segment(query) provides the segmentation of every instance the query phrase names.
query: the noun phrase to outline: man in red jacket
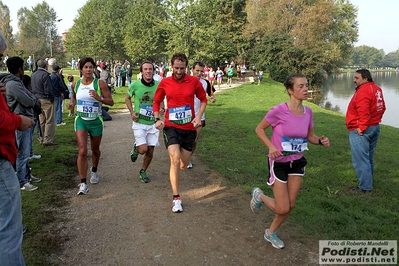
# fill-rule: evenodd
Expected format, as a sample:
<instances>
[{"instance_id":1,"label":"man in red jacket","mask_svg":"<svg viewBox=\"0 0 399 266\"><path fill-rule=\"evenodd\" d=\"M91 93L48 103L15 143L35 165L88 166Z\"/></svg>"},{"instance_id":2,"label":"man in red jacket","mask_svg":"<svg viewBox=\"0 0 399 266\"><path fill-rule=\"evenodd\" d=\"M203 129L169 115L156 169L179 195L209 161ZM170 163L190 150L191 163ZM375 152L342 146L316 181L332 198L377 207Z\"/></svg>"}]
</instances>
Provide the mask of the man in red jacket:
<instances>
[{"instance_id":1,"label":"man in red jacket","mask_svg":"<svg viewBox=\"0 0 399 266\"><path fill-rule=\"evenodd\" d=\"M11 113L7 104L3 96L0 96L0 185L0 263L3 265L25 265L22 253L21 247L23 235L22 230L22 213L21 206L20 185L13 166L15 163L18 152L16 147L15 130L26 130L34 125L34 121L26 116ZM6 48L6 44L2 35L0 33L0 61Z\"/></svg>"},{"instance_id":2,"label":"man in red jacket","mask_svg":"<svg viewBox=\"0 0 399 266\"><path fill-rule=\"evenodd\" d=\"M365 69L360 69L355 72L354 77L354 82L356 85L356 90L348 106L346 117L346 126L349 131L349 138L352 155L352 161L359 183L357 187L352 188L354 191L373 191L373 181L372 177L374 169L374 153L380 132L380 128L379 124L386 109L382 91L373 81L369 70Z\"/></svg>"},{"instance_id":3,"label":"man in red jacket","mask_svg":"<svg viewBox=\"0 0 399 266\"><path fill-rule=\"evenodd\" d=\"M171 60L171 64L174 74L170 77L162 79L155 93L153 107L155 122L155 127L159 130L163 129L164 140L169 154L171 163L170 170L170 179L173 195L173 203L172 212L182 212L183 210L179 193L179 168L182 170L186 169L189 160L193 149L196 136L196 128L201 126L201 118L206 108L207 102L206 94L201 83L197 77L190 76L185 73L188 62L186 55L182 53L175 53ZM160 119L160 105L164 100L166 96L168 110L165 115L165 122ZM194 94L200 101L200 108L198 114L195 114L194 105Z\"/></svg>"}]
</instances>

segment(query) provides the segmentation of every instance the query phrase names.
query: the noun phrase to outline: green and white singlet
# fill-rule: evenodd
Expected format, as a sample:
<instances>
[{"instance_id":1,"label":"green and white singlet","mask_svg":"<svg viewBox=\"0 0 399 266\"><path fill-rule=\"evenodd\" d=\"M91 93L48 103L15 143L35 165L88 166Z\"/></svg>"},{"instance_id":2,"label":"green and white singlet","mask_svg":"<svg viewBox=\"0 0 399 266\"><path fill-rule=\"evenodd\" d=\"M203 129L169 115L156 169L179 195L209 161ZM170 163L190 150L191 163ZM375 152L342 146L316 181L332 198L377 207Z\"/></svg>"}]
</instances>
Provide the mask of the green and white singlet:
<instances>
[{"instance_id":1,"label":"green and white singlet","mask_svg":"<svg viewBox=\"0 0 399 266\"><path fill-rule=\"evenodd\" d=\"M85 120L93 120L102 115L102 111L101 109L102 103L96 100L90 96L89 91L92 90L96 90L99 95L101 95L101 91L98 83L99 83L98 79L94 79L93 82L87 85L82 84L80 79L76 84L75 90L76 94L77 107L76 112L77 116L78 116Z\"/></svg>"}]
</instances>

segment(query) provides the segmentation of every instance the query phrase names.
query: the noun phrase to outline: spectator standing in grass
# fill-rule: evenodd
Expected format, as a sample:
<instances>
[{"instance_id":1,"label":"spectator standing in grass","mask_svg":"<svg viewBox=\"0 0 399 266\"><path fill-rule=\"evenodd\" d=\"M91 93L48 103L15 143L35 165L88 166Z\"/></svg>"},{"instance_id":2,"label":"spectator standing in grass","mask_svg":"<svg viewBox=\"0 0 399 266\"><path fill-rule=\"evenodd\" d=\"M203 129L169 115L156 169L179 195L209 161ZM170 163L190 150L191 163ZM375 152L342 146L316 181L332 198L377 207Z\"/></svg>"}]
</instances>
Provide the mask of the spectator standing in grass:
<instances>
[{"instance_id":1,"label":"spectator standing in grass","mask_svg":"<svg viewBox=\"0 0 399 266\"><path fill-rule=\"evenodd\" d=\"M57 65L53 65L53 71L50 76L51 81L53 89L54 97L55 110L56 126L63 126L67 124L62 121L62 112L63 100L65 96L65 92L66 90L65 85L61 79L60 74L61 68Z\"/></svg>"},{"instance_id":2,"label":"spectator standing in grass","mask_svg":"<svg viewBox=\"0 0 399 266\"><path fill-rule=\"evenodd\" d=\"M46 60L48 64L48 68L46 69L49 71L50 75L53 70L53 66L56 65L56 60L55 58L50 56L47 60Z\"/></svg>"},{"instance_id":3,"label":"spectator standing in grass","mask_svg":"<svg viewBox=\"0 0 399 266\"><path fill-rule=\"evenodd\" d=\"M33 107L35 106L36 100L35 96L24 86L21 80L24 74L24 60L19 57L10 57L7 61L7 67L11 74L3 73L0 74L0 81L5 83L7 92L7 103L11 111L19 115L24 115L34 120L34 114ZM27 130L19 130L15 131L18 151L16 163L16 171L20 184L21 190L32 191L38 189L29 182L40 182L40 178L31 178L29 164L29 160L32 142L31 129Z\"/></svg>"},{"instance_id":4,"label":"spectator standing in grass","mask_svg":"<svg viewBox=\"0 0 399 266\"><path fill-rule=\"evenodd\" d=\"M260 85L262 81L263 77L263 72L261 69L258 73L257 71L258 83L258 85Z\"/></svg>"},{"instance_id":5,"label":"spectator standing in grass","mask_svg":"<svg viewBox=\"0 0 399 266\"><path fill-rule=\"evenodd\" d=\"M304 106L302 102L307 99L308 83L306 78L303 74L295 73L289 76L284 83L284 85L290 97L288 101L272 108L258 125L255 131L261 141L269 150L268 156L269 166L269 178L267 184L272 186L274 198L265 195L261 189L254 187L252 191L252 198L250 202L251 210L255 213L259 213L260 207L264 204L276 214L269 228L265 230L264 236L264 240L271 243L273 247L280 249L284 248L284 243L277 235L277 230L284 222L288 217L295 204L296 199L300 189L302 180L307 162L302 153L308 149L308 143L330 147L329 139L323 136L319 137L315 135L312 110L308 107ZM272 126L272 132L271 139L266 135L265 130Z\"/></svg>"},{"instance_id":6,"label":"spectator standing in grass","mask_svg":"<svg viewBox=\"0 0 399 266\"><path fill-rule=\"evenodd\" d=\"M68 80L67 89L68 87L69 99L73 98L72 97L72 85L74 81L74 76L72 75L68 75L67 80ZM75 115L75 113L74 108L69 110L69 115L67 116L71 117L74 117Z\"/></svg>"},{"instance_id":7,"label":"spectator standing in grass","mask_svg":"<svg viewBox=\"0 0 399 266\"><path fill-rule=\"evenodd\" d=\"M75 123L74 127L78 144L79 152L77 162L78 169L80 180L78 195L85 195L89 191L86 178L88 169L87 152L87 147L88 137L90 137L92 160L92 166L90 169L91 176L90 181L93 185L99 183L99 177L97 171L101 154L100 147L103 132L104 124L102 117L102 104L113 106L114 102L105 82L93 77L93 75L96 65L93 59L89 57L80 58L79 64L79 68L82 73L82 79L72 84L72 90L73 92L71 100L66 107L71 110L77 104Z\"/></svg>"},{"instance_id":8,"label":"spectator standing in grass","mask_svg":"<svg viewBox=\"0 0 399 266\"><path fill-rule=\"evenodd\" d=\"M129 65L131 64L127 65L126 70L127 86L129 87L132 82L132 67Z\"/></svg>"},{"instance_id":9,"label":"spectator standing in grass","mask_svg":"<svg viewBox=\"0 0 399 266\"><path fill-rule=\"evenodd\" d=\"M168 150L171 164L170 169L170 180L173 196L173 203L172 212L176 213L183 211L182 203L179 192L179 169L183 170L186 169L193 148L196 135L196 128L201 125L201 118L206 109L207 101L206 94L198 78L190 76L185 73L188 62L187 56L182 53L177 53L172 56L171 63L173 73L171 77L162 79L155 93L153 108L156 128L160 130L163 129L165 144ZM160 108L166 96L167 102L167 109L165 117L165 122L160 119ZM194 96L197 96L201 102L200 111L195 116L194 105Z\"/></svg>"},{"instance_id":10,"label":"spectator standing in grass","mask_svg":"<svg viewBox=\"0 0 399 266\"><path fill-rule=\"evenodd\" d=\"M348 106L346 114L346 126L349 132L349 138L352 156L352 162L359 182L358 186L351 189L357 191L364 192L373 190L374 153L380 133L380 123L386 108L382 90L374 83L369 70L365 69L358 69L354 75L354 82L356 86L356 90Z\"/></svg>"},{"instance_id":11,"label":"spectator standing in grass","mask_svg":"<svg viewBox=\"0 0 399 266\"><path fill-rule=\"evenodd\" d=\"M126 69L125 65L122 65L121 70L122 87L125 87L126 83L127 70Z\"/></svg>"},{"instance_id":12,"label":"spectator standing in grass","mask_svg":"<svg viewBox=\"0 0 399 266\"><path fill-rule=\"evenodd\" d=\"M43 59L39 59L37 62L37 68L31 76L32 90L41 103L42 112L39 116L41 132L41 137L39 137L39 142L45 146L49 146L56 145L54 142L55 130L56 126L55 119L54 92L49 73L47 71L48 66L47 61Z\"/></svg>"},{"instance_id":13,"label":"spectator standing in grass","mask_svg":"<svg viewBox=\"0 0 399 266\"><path fill-rule=\"evenodd\" d=\"M109 70L109 68L107 64L103 64L102 71L100 73L100 80L102 80L106 83L110 93L112 93L111 84L111 74Z\"/></svg>"},{"instance_id":14,"label":"spectator standing in grass","mask_svg":"<svg viewBox=\"0 0 399 266\"><path fill-rule=\"evenodd\" d=\"M34 116L33 120L34 120L36 125L39 118L39 114L41 113L41 107L40 102L33 93L32 91L31 84L31 77L27 75L23 75L22 78L21 78L25 88L28 89L32 96L35 100L35 104L33 108ZM40 159L42 155L38 155L34 154L33 149L33 140L34 128L36 127L29 128L31 137L30 139L31 141L30 148L30 155L29 159ZM41 180L39 181L34 179L39 179L34 177L30 173L30 168L28 168L29 172L29 176L34 178L31 178L30 182L40 182Z\"/></svg>"},{"instance_id":15,"label":"spectator standing in grass","mask_svg":"<svg viewBox=\"0 0 399 266\"><path fill-rule=\"evenodd\" d=\"M13 166L15 163L18 152L16 145L16 130L24 131L30 128L34 125L34 121L26 116L11 113L4 97L0 97L0 181L2 185L0 187L0 263L3 265L13 265L24 266L25 264L22 252L23 226L22 223L22 211L20 190L20 186ZM4 39L0 32L0 61L6 48L6 44Z\"/></svg>"},{"instance_id":16,"label":"spectator standing in grass","mask_svg":"<svg viewBox=\"0 0 399 266\"><path fill-rule=\"evenodd\" d=\"M77 69L77 61L73 58L72 57L71 64L71 70L73 70Z\"/></svg>"},{"instance_id":17,"label":"spectator standing in grass","mask_svg":"<svg viewBox=\"0 0 399 266\"><path fill-rule=\"evenodd\" d=\"M121 74L121 67L119 63L117 63L114 70L114 73L117 80L117 87L120 88L121 86L122 79Z\"/></svg>"},{"instance_id":18,"label":"spectator standing in grass","mask_svg":"<svg viewBox=\"0 0 399 266\"><path fill-rule=\"evenodd\" d=\"M28 64L29 71L33 72L33 68L34 62L31 56L29 56L27 60L27 64Z\"/></svg>"},{"instance_id":19,"label":"spectator standing in grass","mask_svg":"<svg viewBox=\"0 0 399 266\"><path fill-rule=\"evenodd\" d=\"M153 111L153 103L154 95L159 83L159 81L154 80L154 65L148 61L144 61L140 67L141 79L138 80L131 84L126 95L125 100L128 109L129 109L133 122L132 127L135 140L130 156L132 162L135 162L140 154L144 155L142 167L139 172L140 180L144 183L149 183L150 181L146 171L152 160L155 146L159 146L159 130L155 128L155 123ZM134 96L134 110L133 108L131 100ZM164 109L161 109L161 116L164 112Z\"/></svg>"}]
</instances>

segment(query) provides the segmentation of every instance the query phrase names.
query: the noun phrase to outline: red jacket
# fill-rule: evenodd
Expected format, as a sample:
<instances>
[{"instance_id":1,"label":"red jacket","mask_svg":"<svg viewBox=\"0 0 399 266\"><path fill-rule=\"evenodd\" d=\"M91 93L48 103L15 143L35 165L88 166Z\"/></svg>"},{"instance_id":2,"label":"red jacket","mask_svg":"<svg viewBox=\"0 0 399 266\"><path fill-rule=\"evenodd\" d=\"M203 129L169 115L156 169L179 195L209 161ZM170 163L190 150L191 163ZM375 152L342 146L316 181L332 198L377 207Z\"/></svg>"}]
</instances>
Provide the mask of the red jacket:
<instances>
[{"instance_id":1,"label":"red jacket","mask_svg":"<svg viewBox=\"0 0 399 266\"><path fill-rule=\"evenodd\" d=\"M166 96L167 106L167 110L165 116L165 127L173 127L185 130L196 130L192 123L177 124L170 121L170 117L169 113L174 108L179 107L186 106L191 109L191 114L192 116L191 121L195 118L194 103L194 93L201 102L207 103L206 94L202 85L198 78L185 74L185 75L182 81L178 81L172 76L161 80L155 93L154 97L153 112L159 112L160 104Z\"/></svg>"},{"instance_id":2,"label":"red jacket","mask_svg":"<svg viewBox=\"0 0 399 266\"><path fill-rule=\"evenodd\" d=\"M22 120L20 116L16 114L10 112L9 108L3 96L0 94L0 158L6 159L14 165L17 157L18 151L16 146L15 131L17 129L21 126Z\"/></svg>"},{"instance_id":3,"label":"red jacket","mask_svg":"<svg viewBox=\"0 0 399 266\"><path fill-rule=\"evenodd\" d=\"M349 131L359 128L362 133L370 126L374 126L379 124L386 109L382 91L374 82L369 82L363 84L356 88L356 91L351 100L348 106L346 117L346 126Z\"/></svg>"}]
</instances>

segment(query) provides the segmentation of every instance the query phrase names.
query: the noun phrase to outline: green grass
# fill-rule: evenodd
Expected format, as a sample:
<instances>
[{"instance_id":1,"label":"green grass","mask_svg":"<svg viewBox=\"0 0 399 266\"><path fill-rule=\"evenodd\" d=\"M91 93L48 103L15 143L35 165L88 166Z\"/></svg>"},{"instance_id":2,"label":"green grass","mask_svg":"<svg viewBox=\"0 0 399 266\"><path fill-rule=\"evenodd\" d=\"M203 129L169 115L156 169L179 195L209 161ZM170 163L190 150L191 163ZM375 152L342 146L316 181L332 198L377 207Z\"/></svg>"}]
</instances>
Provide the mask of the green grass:
<instances>
[{"instance_id":1,"label":"green grass","mask_svg":"<svg viewBox=\"0 0 399 266\"><path fill-rule=\"evenodd\" d=\"M68 202L64 195L66 189L75 188L77 185L77 168L76 164L77 150L77 146L75 134L70 128L62 127L57 127L55 141L60 145L49 147L44 147L37 141L35 132L34 139L34 153L42 155L42 159L29 161L32 169L32 174L37 177L42 178L42 182L37 184L39 187L38 191L30 192L21 191L22 199L23 223L27 226L28 230L24 236L23 247L23 252L25 259L27 265L49 265L47 256L58 250L64 240L59 233L60 228L59 225L66 221L61 216L62 207L66 206ZM73 123L73 119L65 116L64 120L68 123Z\"/></svg>"},{"instance_id":2,"label":"green grass","mask_svg":"<svg viewBox=\"0 0 399 266\"><path fill-rule=\"evenodd\" d=\"M313 104L304 102L313 109L316 134L329 137L331 144L330 150L320 146L311 145L305 155L308 161L302 187L295 207L285 226L291 226L316 241L320 239L340 239L397 240L399 235L399 212L399 170L397 163L399 152L392 144L397 142L399 129L387 126L381 126L381 134L375 154L374 192L364 194L351 192L348 187L358 185L351 161L351 156L344 115L325 110ZM288 96L281 84L265 78L260 86L247 84L237 88L223 91L217 94L217 103L208 105L206 113L207 125L203 131L195 154L204 162L237 185L249 193L253 186L258 186L264 190L266 194L272 195L272 189L265 184L268 173L267 160L267 149L256 136L254 129L271 107L288 100ZM77 184L77 170L76 166L77 146L74 133L65 127L57 127L56 139L58 146L43 148L34 137L34 153L43 155L43 159L30 161L34 175L43 179L37 192L22 192L23 210L23 220L29 229L23 240L23 252L28 265L49 265L48 256L58 250L64 239L59 235L60 225L68 221L62 207L68 205L68 199L64 195L64 191L71 188L75 189ZM124 99L127 87L117 89L117 93L113 95L115 106L111 108L111 113L125 108ZM73 119L66 116L66 110L63 118L66 123L73 123Z\"/></svg>"},{"instance_id":3,"label":"green grass","mask_svg":"<svg viewBox=\"0 0 399 266\"><path fill-rule=\"evenodd\" d=\"M399 129L382 125L381 132L375 155L374 191L370 193L357 193L350 191L349 186L357 186L357 179L352 164L347 130L345 126L345 117L340 114L325 110L311 103L304 102L313 109L316 134L328 136L332 147L328 149L321 146L311 145L305 155L308 161L302 187L296 205L288 221L302 227L305 234L309 234L319 239L399 239L399 213L397 212L399 204L399 170L396 166L399 151L391 147L396 141ZM224 91L217 95L217 103L208 105L206 112L207 125L202 132L196 153L202 160L249 193L253 186L258 186L269 195L273 194L271 188L266 183L268 174L267 159L268 149L261 142L255 133L255 128L271 107L289 99L282 84L265 79L261 86L247 84L233 90ZM271 129L266 131L270 138Z\"/></svg>"}]
</instances>

